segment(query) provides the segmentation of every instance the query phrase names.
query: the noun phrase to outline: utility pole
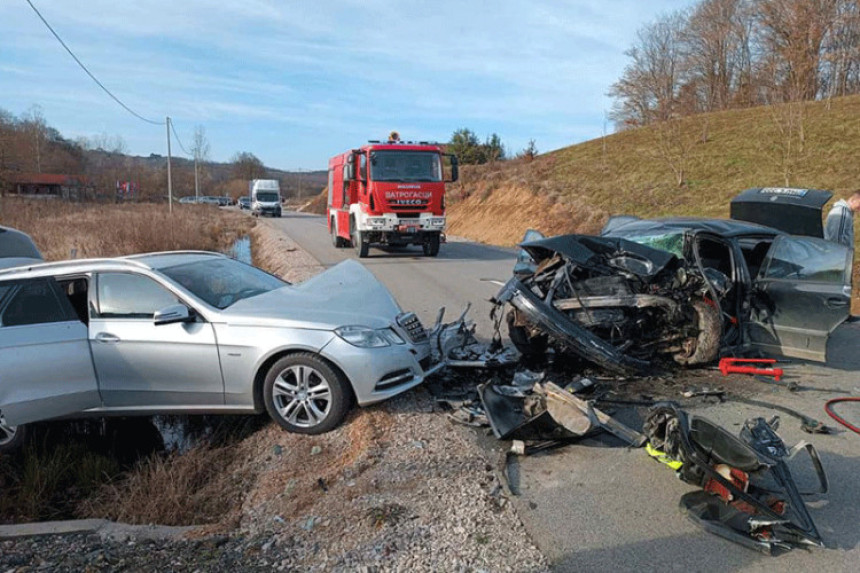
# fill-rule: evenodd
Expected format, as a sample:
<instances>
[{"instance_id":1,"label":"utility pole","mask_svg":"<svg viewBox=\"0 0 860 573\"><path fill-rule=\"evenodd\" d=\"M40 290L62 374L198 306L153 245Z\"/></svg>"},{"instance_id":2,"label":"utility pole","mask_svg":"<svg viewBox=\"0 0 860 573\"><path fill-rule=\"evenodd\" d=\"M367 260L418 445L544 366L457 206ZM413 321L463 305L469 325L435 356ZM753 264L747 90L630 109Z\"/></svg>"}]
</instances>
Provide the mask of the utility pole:
<instances>
[{"instance_id":1,"label":"utility pole","mask_svg":"<svg viewBox=\"0 0 860 573\"><path fill-rule=\"evenodd\" d=\"M195 199L199 201L199 195L198 172L198 163L197 152L195 149L194 164L195 190Z\"/></svg>"},{"instance_id":2,"label":"utility pole","mask_svg":"<svg viewBox=\"0 0 860 573\"><path fill-rule=\"evenodd\" d=\"M167 164L168 186L169 210L169 214L173 212L172 180L171 171L171 158L170 121L171 121L169 116L166 117L167 137L167 143L168 157Z\"/></svg>"}]
</instances>

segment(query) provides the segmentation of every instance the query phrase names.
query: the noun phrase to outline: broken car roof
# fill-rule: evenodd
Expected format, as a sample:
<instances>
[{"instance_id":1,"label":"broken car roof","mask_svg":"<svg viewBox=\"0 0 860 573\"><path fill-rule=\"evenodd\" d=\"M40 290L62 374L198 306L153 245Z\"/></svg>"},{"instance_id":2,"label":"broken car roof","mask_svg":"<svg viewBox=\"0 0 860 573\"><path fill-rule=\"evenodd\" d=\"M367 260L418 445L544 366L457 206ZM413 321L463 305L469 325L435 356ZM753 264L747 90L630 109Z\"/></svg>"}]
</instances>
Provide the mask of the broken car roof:
<instances>
[{"instance_id":1,"label":"broken car roof","mask_svg":"<svg viewBox=\"0 0 860 573\"><path fill-rule=\"evenodd\" d=\"M613 226L605 235L623 237L627 235L633 235L662 229L671 230L683 230L706 231L724 237L751 236L775 236L785 233L773 228L737 220L715 219L688 217L674 217L670 218L646 219L632 219Z\"/></svg>"}]
</instances>

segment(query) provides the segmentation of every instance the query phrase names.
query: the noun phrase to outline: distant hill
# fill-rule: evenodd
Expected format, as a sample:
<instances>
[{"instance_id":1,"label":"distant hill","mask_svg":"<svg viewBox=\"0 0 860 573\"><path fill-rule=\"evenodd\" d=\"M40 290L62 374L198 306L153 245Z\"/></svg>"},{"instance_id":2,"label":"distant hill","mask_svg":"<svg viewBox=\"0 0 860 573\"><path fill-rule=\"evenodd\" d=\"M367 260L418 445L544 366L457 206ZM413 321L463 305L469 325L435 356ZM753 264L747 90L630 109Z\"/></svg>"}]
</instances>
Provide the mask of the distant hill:
<instances>
[{"instance_id":1,"label":"distant hill","mask_svg":"<svg viewBox=\"0 0 860 573\"><path fill-rule=\"evenodd\" d=\"M698 115L659 125L627 130L538 156L531 163L521 159L478 166L466 166L461 169L461 180L449 190L449 233L503 246L516 244L527 228L536 228L550 234L569 232L597 232L611 214L629 214L647 217L677 215L728 217L729 199L745 188L763 186L788 186L827 189L840 196L860 186L860 95L824 101L763 107Z\"/></svg>"}]
</instances>

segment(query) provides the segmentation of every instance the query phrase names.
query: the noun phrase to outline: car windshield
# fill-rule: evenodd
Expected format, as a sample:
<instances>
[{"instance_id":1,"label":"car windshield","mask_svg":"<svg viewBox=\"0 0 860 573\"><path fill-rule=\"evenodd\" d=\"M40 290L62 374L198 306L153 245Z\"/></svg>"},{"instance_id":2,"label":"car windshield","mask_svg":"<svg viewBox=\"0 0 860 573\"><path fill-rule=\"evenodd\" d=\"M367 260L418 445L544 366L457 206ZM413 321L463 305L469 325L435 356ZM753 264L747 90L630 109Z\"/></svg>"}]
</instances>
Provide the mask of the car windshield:
<instances>
[{"instance_id":1,"label":"car windshield","mask_svg":"<svg viewBox=\"0 0 860 573\"><path fill-rule=\"evenodd\" d=\"M258 192L256 195L257 201L262 202L276 202L280 199L277 193L269 192Z\"/></svg>"},{"instance_id":2,"label":"car windshield","mask_svg":"<svg viewBox=\"0 0 860 573\"><path fill-rule=\"evenodd\" d=\"M628 240L646 246L668 252L683 259L684 233L674 231L672 232L667 232L648 234L621 234L615 235Z\"/></svg>"},{"instance_id":3,"label":"car windshield","mask_svg":"<svg viewBox=\"0 0 860 573\"><path fill-rule=\"evenodd\" d=\"M442 182L441 160L438 153L430 152L406 151L375 151L370 154L371 172L371 179L376 181Z\"/></svg>"},{"instance_id":4,"label":"car windshield","mask_svg":"<svg viewBox=\"0 0 860 573\"><path fill-rule=\"evenodd\" d=\"M224 309L239 301L281 288L290 284L276 277L254 267L232 259L214 258L186 264L181 264L159 269L161 273L213 307Z\"/></svg>"}]
</instances>

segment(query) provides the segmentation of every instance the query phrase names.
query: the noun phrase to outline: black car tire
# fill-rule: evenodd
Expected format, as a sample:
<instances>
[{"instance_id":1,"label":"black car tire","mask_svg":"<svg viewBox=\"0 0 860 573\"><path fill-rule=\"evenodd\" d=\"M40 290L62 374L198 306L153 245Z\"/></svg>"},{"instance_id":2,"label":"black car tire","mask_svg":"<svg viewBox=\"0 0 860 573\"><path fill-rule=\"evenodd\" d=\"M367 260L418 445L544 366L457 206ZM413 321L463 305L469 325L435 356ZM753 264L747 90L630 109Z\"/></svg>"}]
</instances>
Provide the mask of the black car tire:
<instances>
[{"instance_id":1,"label":"black car tire","mask_svg":"<svg viewBox=\"0 0 860 573\"><path fill-rule=\"evenodd\" d=\"M353 225L352 234L352 244L359 258L367 258L369 251L369 243L364 232L356 230Z\"/></svg>"},{"instance_id":2,"label":"black car tire","mask_svg":"<svg viewBox=\"0 0 860 573\"><path fill-rule=\"evenodd\" d=\"M28 429L27 425L17 426L7 426L4 421L0 420L0 454L14 451L20 448L25 442Z\"/></svg>"},{"instance_id":3,"label":"black car tire","mask_svg":"<svg viewBox=\"0 0 860 573\"><path fill-rule=\"evenodd\" d=\"M347 245L347 241L338 235L338 232L335 218L331 218L331 233L332 243L335 248L343 248Z\"/></svg>"},{"instance_id":4,"label":"black car tire","mask_svg":"<svg viewBox=\"0 0 860 573\"><path fill-rule=\"evenodd\" d=\"M422 245L424 254L425 256L434 257L438 255L440 248L440 237L438 233L432 233Z\"/></svg>"},{"instance_id":5,"label":"black car tire","mask_svg":"<svg viewBox=\"0 0 860 573\"><path fill-rule=\"evenodd\" d=\"M268 413L281 427L290 432L313 435L328 432L342 423L352 405L353 399L352 390L344 375L324 360L311 353L295 353L280 359L270 368L265 380L263 390L264 403ZM327 402L324 398L314 399L308 388L321 388L326 387ZM324 412L324 416L317 421L311 419L311 412L313 407ZM306 377L304 391L298 372L304 372ZM290 390L292 381L300 389L291 395ZM296 413L293 423L289 419L292 413ZM293 412L287 409L294 404ZM307 387L311 383L315 383L313 387Z\"/></svg>"},{"instance_id":6,"label":"black car tire","mask_svg":"<svg viewBox=\"0 0 860 573\"><path fill-rule=\"evenodd\" d=\"M696 325L699 331L691 350L678 353L673 356L676 363L688 366L707 364L717 358L720 348L722 329L719 311L715 306L700 299L691 301L696 315Z\"/></svg>"}]
</instances>

